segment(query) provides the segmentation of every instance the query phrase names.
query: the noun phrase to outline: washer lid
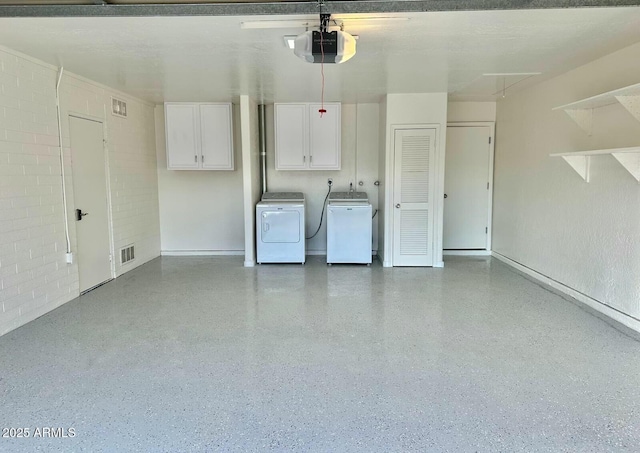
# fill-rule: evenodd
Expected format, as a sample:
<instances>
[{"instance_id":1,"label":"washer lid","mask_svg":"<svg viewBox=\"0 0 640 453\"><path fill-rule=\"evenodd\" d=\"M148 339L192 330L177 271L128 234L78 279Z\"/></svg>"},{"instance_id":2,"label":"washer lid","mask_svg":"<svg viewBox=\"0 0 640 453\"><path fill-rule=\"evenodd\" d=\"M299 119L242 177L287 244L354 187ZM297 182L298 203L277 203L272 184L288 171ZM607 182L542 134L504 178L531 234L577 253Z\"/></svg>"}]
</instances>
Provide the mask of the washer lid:
<instances>
[{"instance_id":1,"label":"washer lid","mask_svg":"<svg viewBox=\"0 0 640 453\"><path fill-rule=\"evenodd\" d=\"M331 192L329 196L329 201L341 201L348 202L346 201L368 202L368 197L366 192Z\"/></svg>"},{"instance_id":2,"label":"washer lid","mask_svg":"<svg viewBox=\"0 0 640 453\"><path fill-rule=\"evenodd\" d=\"M259 201L256 206L263 208L276 208L281 210L284 208L291 208L296 209L300 208L304 209L305 205L304 200L298 201L273 200L266 200L264 201Z\"/></svg>"},{"instance_id":3,"label":"washer lid","mask_svg":"<svg viewBox=\"0 0 640 453\"><path fill-rule=\"evenodd\" d=\"M300 192L265 192L262 196L261 201L304 201L304 194Z\"/></svg>"}]
</instances>

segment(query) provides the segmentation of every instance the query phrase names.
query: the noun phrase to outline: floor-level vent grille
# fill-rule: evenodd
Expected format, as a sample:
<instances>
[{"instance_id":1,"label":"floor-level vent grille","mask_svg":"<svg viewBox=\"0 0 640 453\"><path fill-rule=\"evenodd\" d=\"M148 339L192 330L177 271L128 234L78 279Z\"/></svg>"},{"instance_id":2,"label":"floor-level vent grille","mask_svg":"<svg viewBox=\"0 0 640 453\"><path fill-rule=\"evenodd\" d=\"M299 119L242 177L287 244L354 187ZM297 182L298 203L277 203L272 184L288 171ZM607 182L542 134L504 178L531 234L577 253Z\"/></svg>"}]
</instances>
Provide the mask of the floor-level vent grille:
<instances>
[{"instance_id":1,"label":"floor-level vent grille","mask_svg":"<svg viewBox=\"0 0 640 453\"><path fill-rule=\"evenodd\" d=\"M135 249L133 244L120 249L121 264L125 264L135 259Z\"/></svg>"}]
</instances>

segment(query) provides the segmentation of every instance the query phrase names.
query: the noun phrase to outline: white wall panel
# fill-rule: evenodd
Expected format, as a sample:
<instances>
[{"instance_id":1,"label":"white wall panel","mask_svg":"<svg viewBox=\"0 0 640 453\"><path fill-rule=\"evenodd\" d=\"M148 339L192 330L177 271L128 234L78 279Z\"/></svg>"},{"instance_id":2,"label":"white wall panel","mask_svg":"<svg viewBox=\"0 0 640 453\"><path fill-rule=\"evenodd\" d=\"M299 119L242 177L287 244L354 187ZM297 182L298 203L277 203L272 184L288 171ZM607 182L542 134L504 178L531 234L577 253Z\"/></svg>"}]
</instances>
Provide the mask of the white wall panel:
<instances>
[{"instance_id":1,"label":"white wall panel","mask_svg":"<svg viewBox=\"0 0 640 453\"><path fill-rule=\"evenodd\" d=\"M394 135L393 131L396 126L409 127L413 125L421 127L436 127L435 159L434 190L435 196L433 210L435 220L433 225L434 241L434 266L442 266L442 230L443 208L442 198L444 191L444 165L446 137L447 107L447 93L421 93L419 94L387 94L386 103L384 165L385 169L384 184L385 199L384 234L384 266L391 266L393 230L393 188L390 184L393 175L394 143Z\"/></svg>"},{"instance_id":2,"label":"white wall panel","mask_svg":"<svg viewBox=\"0 0 640 453\"><path fill-rule=\"evenodd\" d=\"M640 44L636 44L526 90L498 101L494 193L494 219L493 250L587 296L640 320L640 189L640 185L610 156L594 156L591 162L591 183L586 183L561 159L548 157L550 153L634 146L640 145L640 124L622 106L613 105L594 110L594 134L590 137L562 111L552 111L552 107L640 82Z\"/></svg>"},{"instance_id":3,"label":"white wall panel","mask_svg":"<svg viewBox=\"0 0 640 453\"><path fill-rule=\"evenodd\" d=\"M163 253L185 252L190 253L238 252L244 250L244 222L242 168L242 157L239 152L241 141L238 133L240 121L238 109L233 105L233 125L234 133L235 171L190 171L168 170L166 163L166 147L164 109L161 104L155 107L155 121L158 165L157 170L160 213L161 247Z\"/></svg>"},{"instance_id":4,"label":"white wall panel","mask_svg":"<svg viewBox=\"0 0 640 453\"><path fill-rule=\"evenodd\" d=\"M447 122L494 122L496 118L496 102L465 102L455 101L453 102L448 102L447 111Z\"/></svg>"},{"instance_id":5,"label":"white wall panel","mask_svg":"<svg viewBox=\"0 0 640 453\"><path fill-rule=\"evenodd\" d=\"M261 198L260 163L258 107L254 100L247 95L240 95L241 142L243 165L243 190L245 234L244 238L245 248L245 258L244 265L248 267L254 266L256 262L255 230L256 226L255 207Z\"/></svg>"}]
</instances>

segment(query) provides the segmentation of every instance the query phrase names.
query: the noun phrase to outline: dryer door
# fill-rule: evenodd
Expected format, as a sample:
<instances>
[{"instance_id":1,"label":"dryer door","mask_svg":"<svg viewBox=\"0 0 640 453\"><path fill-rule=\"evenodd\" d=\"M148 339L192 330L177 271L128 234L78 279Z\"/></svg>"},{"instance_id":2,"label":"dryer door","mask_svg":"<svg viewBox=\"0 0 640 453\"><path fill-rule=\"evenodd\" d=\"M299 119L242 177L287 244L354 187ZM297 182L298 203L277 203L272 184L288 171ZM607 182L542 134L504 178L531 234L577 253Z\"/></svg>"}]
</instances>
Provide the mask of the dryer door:
<instances>
[{"instance_id":1,"label":"dryer door","mask_svg":"<svg viewBox=\"0 0 640 453\"><path fill-rule=\"evenodd\" d=\"M300 220L300 212L293 210L274 210L272 211L264 211L261 216L261 234L262 242L269 243L297 243L301 241Z\"/></svg>"}]
</instances>

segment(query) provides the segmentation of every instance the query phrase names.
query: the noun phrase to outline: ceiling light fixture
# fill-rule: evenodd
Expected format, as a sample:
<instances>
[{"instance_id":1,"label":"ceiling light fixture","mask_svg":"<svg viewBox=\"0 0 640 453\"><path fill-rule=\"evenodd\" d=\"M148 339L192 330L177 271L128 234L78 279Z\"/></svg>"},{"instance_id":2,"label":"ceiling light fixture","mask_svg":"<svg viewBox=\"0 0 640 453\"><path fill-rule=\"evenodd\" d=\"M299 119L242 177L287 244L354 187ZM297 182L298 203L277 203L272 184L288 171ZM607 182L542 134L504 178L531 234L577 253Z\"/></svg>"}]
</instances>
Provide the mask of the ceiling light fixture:
<instances>
[{"instance_id":1,"label":"ceiling light fixture","mask_svg":"<svg viewBox=\"0 0 640 453\"><path fill-rule=\"evenodd\" d=\"M295 47L295 40L296 36L288 35L286 35L283 37L285 45L290 49L293 50Z\"/></svg>"}]
</instances>

